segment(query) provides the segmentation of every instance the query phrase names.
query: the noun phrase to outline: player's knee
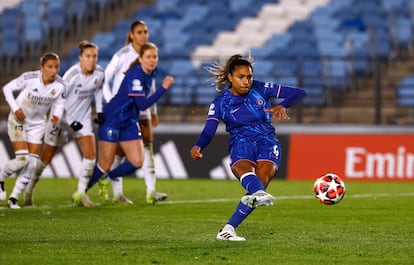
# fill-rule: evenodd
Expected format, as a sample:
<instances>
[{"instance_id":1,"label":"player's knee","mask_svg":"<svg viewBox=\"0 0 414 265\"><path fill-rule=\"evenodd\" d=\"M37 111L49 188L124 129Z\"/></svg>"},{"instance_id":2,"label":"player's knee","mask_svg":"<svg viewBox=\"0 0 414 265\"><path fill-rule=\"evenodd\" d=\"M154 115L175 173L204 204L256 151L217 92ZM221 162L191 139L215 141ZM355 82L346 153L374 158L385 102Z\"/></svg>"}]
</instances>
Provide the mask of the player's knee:
<instances>
[{"instance_id":1,"label":"player's knee","mask_svg":"<svg viewBox=\"0 0 414 265\"><path fill-rule=\"evenodd\" d=\"M133 158L135 159L130 160L132 159L128 159L131 164L137 168L141 168L143 164L144 159L142 158Z\"/></svg>"},{"instance_id":2,"label":"player's knee","mask_svg":"<svg viewBox=\"0 0 414 265\"><path fill-rule=\"evenodd\" d=\"M29 161L29 155L27 154L17 154L16 157L16 164L18 168L22 168L26 166Z\"/></svg>"}]
</instances>

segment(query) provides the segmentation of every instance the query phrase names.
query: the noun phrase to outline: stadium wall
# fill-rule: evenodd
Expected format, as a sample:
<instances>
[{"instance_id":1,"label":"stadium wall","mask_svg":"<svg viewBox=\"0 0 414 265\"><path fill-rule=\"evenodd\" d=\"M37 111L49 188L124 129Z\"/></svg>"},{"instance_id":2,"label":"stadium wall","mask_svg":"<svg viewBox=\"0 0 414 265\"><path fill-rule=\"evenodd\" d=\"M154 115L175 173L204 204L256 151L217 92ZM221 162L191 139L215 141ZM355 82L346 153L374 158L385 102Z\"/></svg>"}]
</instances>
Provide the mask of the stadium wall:
<instances>
[{"instance_id":1,"label":"stadium wall","mask_svg":"<svg viewBox=\"0 0 414 265\"><path fill-rule=\"evenodd\" d=\"M354 126L316 125L281 125L277 126L277 133L282 145L282 167L275 178L293 180L312 180L323 174L331 172L336 173L346 180L393 181L414 181L414 128L407 126ZM220 126L214 139L204 151L204 158L195 162L190 158L189 151L203 128L203 124L170 124L163 123L155 129L155 140L154 145L157 175L159 179L184 179L191 178L234 179L229 167L228 147L227 143L228 137L225 132L224 127ZM81 155L75 141L70 141L64 145L44 172L43 178L70 178L75 176L80 167ZM4 130L0 134L0 166L2 167L14 156L7 134ZM141 170L137 170L135 177L142 178Z\"/></svg>"}]
</instances>

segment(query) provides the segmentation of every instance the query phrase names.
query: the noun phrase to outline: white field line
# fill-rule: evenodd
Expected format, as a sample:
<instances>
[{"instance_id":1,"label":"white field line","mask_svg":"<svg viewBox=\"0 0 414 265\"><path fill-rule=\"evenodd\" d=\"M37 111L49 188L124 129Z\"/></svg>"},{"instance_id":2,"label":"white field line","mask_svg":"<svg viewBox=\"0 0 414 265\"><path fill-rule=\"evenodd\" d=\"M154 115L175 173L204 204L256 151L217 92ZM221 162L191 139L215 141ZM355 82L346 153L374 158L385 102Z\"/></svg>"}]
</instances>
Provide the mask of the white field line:
<instances>
[{"instance_id":1,"label":"white field line","mask_svg":"<svg viewBox=\"0 0 414 265\"><path fill-rule=\"evenodd\" d=\"M213 203L226 202L237 201L241 199L227 198L223 198L219 199L215 199L193 200L187 200L167 201L156 203L159 204L177 204L200 203ZM409 192L411 193L388 193L366 194L360 194L346 195L346 198L358 198L381 197L409 197L414 196L414 192ZM276 201L281 200L296 200L313 199L316 197L307 195L308 196L274 196L276 197Z\"/></svg>"},{"instance_id":2,"label":"white field line","mask_svg":"<svg viewBox=\"0 0 414 265\"><path fill-rule=\"evenodd\" d=\"M156 203L159 204L188 204L211 203L234 202L241 200L237 198L219 198L217 199L210 199L188 200L169 200ZM382 193L364 194L360 194L346 195L346 199L355 198L365 198L388 197L410 197L414 196L414 192L410 192L406 193ZM314 199L314 196L305 195L307 196L276 196L276 201L281 200L301 200ZM79 207L71 204L59 205L58 208L62 208ZM37 209L49 209L54 207L46 205L36 206ZM0 206L0 210L9 209L4 206ZM98 206L103 204L96 203L97 207ZM28 209L33 207L27 207Z\"/></svg>"}]
</instances>

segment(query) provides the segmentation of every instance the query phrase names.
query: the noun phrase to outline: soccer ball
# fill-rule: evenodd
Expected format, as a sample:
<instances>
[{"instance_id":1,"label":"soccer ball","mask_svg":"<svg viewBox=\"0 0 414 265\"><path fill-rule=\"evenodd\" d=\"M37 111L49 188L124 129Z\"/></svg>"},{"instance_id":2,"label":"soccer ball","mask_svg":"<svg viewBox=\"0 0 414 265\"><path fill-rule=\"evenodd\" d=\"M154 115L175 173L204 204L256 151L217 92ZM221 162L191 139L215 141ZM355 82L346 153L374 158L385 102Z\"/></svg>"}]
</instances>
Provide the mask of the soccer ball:
<instances>
[{"instance_id":1,"label":"soccer ball","mask_svg":"<svg viewBox=\"0 0 414 265\"><path fill-rule=\"evenodd\" d=\"M316 198L320 200L320 202L326 205L331 205L339 203L343 198L345 194L345 184L341 178L337 175L333 173L328 173L315 180L314 184L314 193Z\"/></svg>"}]
</instances>

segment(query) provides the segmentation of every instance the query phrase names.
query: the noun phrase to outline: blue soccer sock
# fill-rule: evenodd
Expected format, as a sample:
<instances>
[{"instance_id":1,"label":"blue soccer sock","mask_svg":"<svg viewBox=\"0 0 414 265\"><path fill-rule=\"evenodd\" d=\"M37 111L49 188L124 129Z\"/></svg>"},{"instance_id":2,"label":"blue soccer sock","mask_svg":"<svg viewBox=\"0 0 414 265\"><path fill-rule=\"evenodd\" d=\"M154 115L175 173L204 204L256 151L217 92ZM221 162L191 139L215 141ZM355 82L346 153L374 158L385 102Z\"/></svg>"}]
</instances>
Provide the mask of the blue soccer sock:
<instances>
[{"instance_id":1,"label":"blue soccer sock","mask_svg":"<svg viewBox=\"0 0 414 265\"><path fill-rule=\"evenodd\" d=\"M227 223L233 226L235 228L241 224L245 218L246 218L252 213L255 208L250 208L249 206L242 204L240 201L235 211Z\"/></svg>"},{"instance_id":2,"label":"blue soccer sock","mask_svg":"<svg viewBox=\"0 0 414 265\"><path fill-rule=\"evenodd\" d=\"M92 175L87 185L86 191L88 191L93 185L97 183L106 172L101 169L97 163L94 167Z\"/></svg>"},{"instance_id":3,"label":"blue soccer sock","mask_svg":"<svg viewBox=\"0 0 414 265\"><path fill-rule=\"evenodd\" d=\"M121 176L126 176L132 173L136 170L138 169L138 168L127 160L125 160L125 161L115 168L108 173L108 177L112 179L112 180L116 179Z\"/></svg>"},{"instance_id":4,"label":"blue soccer sock","mask_svg":"<svg viewBox=\"0 0 414 265\"><path fill-rule=\"evenodd\" d=\"M250 172L243 174L240 178L240 182L243 187L244 188L245 188L248 193L248 194L252 194L259 190L265 190L265 188L264 186L258 177L254 173Z\"/></svg>"}]
</instances>

